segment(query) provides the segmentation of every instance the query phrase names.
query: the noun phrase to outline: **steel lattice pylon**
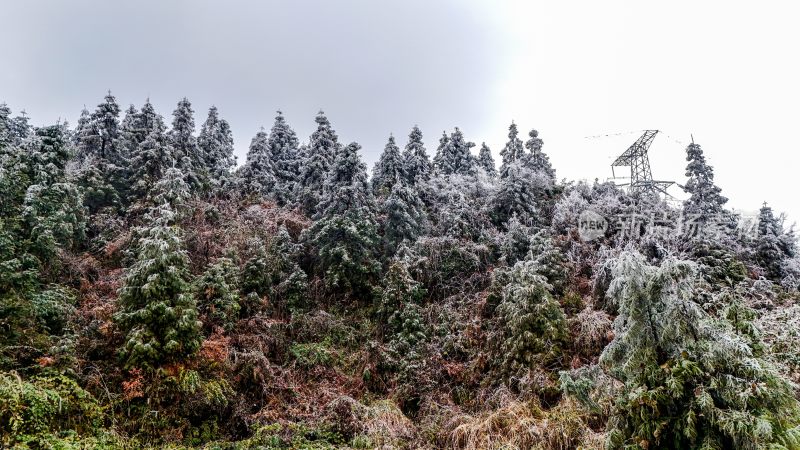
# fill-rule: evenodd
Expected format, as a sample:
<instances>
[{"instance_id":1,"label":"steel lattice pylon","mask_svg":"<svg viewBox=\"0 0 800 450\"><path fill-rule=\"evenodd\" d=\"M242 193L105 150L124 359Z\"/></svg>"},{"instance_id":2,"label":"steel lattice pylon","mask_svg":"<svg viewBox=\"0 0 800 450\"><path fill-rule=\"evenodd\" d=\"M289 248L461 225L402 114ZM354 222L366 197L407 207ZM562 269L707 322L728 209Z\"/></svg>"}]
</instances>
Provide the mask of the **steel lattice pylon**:
<instances>
[{"instance_id":1,"label":"steel lattice pylon","mask_svg":"<svg viewBox=\"0 0 800 450\"><path fill-rule=\"evenodd\" d=\"M629 185L632 194L638 194L646 192L654 193L659 192L669 195L666 191L667 187L675 183L670 181L657 181L653 180L649 159L648 151L656 135L660 131L656 130L645 130L643 134L621 155L612 163L612 174L614 174L614 167L625 166L629 166L631 174L629 183L620 184L620 186Z\"/></svg>"}]
</instances>

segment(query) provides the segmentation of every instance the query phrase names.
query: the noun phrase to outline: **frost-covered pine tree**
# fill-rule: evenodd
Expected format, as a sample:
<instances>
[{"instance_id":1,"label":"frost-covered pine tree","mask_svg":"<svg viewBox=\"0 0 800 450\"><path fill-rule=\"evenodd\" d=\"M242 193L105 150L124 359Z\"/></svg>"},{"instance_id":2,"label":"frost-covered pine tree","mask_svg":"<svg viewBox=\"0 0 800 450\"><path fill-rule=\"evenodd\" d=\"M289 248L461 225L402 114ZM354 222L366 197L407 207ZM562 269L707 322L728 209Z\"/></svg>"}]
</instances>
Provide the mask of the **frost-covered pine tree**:
<instances>
[{"instance_id":1,"label":"frost-covered pine tree","mask_svg":"<svg viewBox=\"0 0 800 450\"><path fill-rule=\"evenodd\" d=\"M332 293L349 296L363 300L369 297L379 269L379 264L376 259L378 246L377 224L375 218L375 204L368 186L366 167L359 157L360 146L356 143L351 143L338 152L325 183L325 191L315 217L316 221L307 232L308 241L317 251L317 270Z\"/></svg>"},{"instance_id":2,"label":"frost-covered pine tree","mask_svg":"<svg viewBox=\"0 0 800 450\"><path fill-rule=\"evenodd\" d=\"M403 153L403 169L406 180L410 186L416 185L421 182L426 182L431 176L433 169L422 140L422 133L419 128L415 125L409 135L409 139Z\"/></svg>"},{"instance_id":3,"label":"frost-covered pine tree","mask_svg":"<svg viewBox=\"0 0 800 450\"><path fill-rule=\"evenodd\" d=\"M426 213L422 202L414 187L408 186L403 180L394 184L389 195L382 204L382 210L385 217L384 228L384 234L385 246L388 254L393 254L396 248L405 240L412 245L422 233L427 221Z\"/></svg>"},{"instance_id":4,"label":"frost-covered pine tree","mask_svg":"<svg viewBox=\"0 0 800 450\"><path fill-rule=\"evenodd\" d=\"M207 174L211 190L216 190L228 184L231 177L231 171L236 165L236 158L234 154L234 146L232 132L227 121L220 118L216 106L211 106L206 120L203 124L197 139L197 144L202 160L202 165Z\"/></svg>"},{"instance_id":5,"label":"frost-covered pine tree","mask_svg":"<svg viewBox=\"0 0 800 450\"><path fill-rule=\"evenodd\" d=\"M492 176L492 177L496 175L497 171L495 166L495 162L492 156L491 151L484 141L481 146L477 160L478 166L485 171L487 175Z\"/></svg>"},{"instance_id":6,"label":"frost-covered pine tree","mask_svg":"<svg viewBox=\"0 0 800 450\"><path fill-rule=\"evenodd\" d=\"M527 370L534 367L554 363L560 356L569 336L566 318L559 304L552 296L547 281L540 273L540 265L532 259L527 258L516 263L513 267L499 270L494 276L492 291L496 292L495 331L492 338L496 367L503 377L513 377L524 375Z\"/></svg>"},{"instance_id":7,"label":"frost-covered pine tree","mask_svg":"<svg viewBox=\"0 0 800 450\"><path fill-rule=\"evenodd\" d=\"M372 191L376 197L387 197L392 191L393 186L397 183L401 182L404 177L404 170L403 159L399 148L396 144L393 135L390 136L383 152L374 167L371 182Z\"/></svg>"},{"instance_id":8,"label":"frost-covered pine tree","mask_svg":"<svg viewBox=\"0 0 800 450\"><path fill-rule=\"evenodd\" d=\"M97 148L93 149L94 154L102 160L105 160L115 165L125 162L122 158L122 151L120 139L119 121L119 117L121 110L114 96L109 91L105 98L103 103L99 104L92 116L97 131L99 135L96 141Z\"/></svg>"},{"instance_id":9,"label":"frost-covered pine tree","mask_svg":"<svg viewBox=\"0 0 800 450\"><path fill-rule=\"evenodd\" d=\"M514 214L521 222L530 223L537 216L535 178L536 174L520 161L516 161L506 168L505 176L501 178L498 190L491 201L491 216L494 223L499 226L504 225Z\"/></svg>"},{"instance_id":10,"label":"frost-covered pine tree","mask_svg":"<svg viewBox=\"0 0 800 450\"><path fill-rule=\"evenodd\" d=\"M171 167L165 171L164 175L152 188L149 194L149 199L150 203L153 207L157 207L167 205L173 213L174 218L178 219L184 216L187 211L187 202L191 196L190 188L185 175L178 167Z\"/></svg>"},{"instance_id":11,"label":"frost-covered pine tree","mask_svg":"<svg viewBox=\"0 0 800 450\"><path fill-rule=\"evenodd\" d=\"M237 319L241 307L239 303L238 278L237 268L232 259L228 257L221 257L210 266L198 278L194 284L199 312L205 317L204 324L210 327L212 332L214 327L219 327L227 331L231 331Z\"/></svg>"},{"instance_id":12,"label":"frost-covered pine tree","mask_svg":"<svg viewBox=\"0 0 800 450\"><path fill-rule=\"evenodd\" d=\"M688 164L686 170L687 181L684 190L691 195L684 203L683 209L685 217L692 220L695 224L703 229L710 224L732 227L736 225L730 215L724 210L724 206L728 199L721 195L721 189L714 184L714 178L713 167L707 164L700 145L691 142L686 148Z\"/></svg>"},{"instance_id":13,"label":"frost-covered pine tree","mask_svg":"<svg viewBox=\"0 0 800 450\"><path fill-rule=\"evenodd\" d=\"M321 210L318 206L332 165L341 146L338 142L338 138L324 112L320 111L315 120L319 127L311 136L297 188L297 199L307 214L312 215Z\"/></svg>"},{"instance_id":14,"label":"frost-covered pine tree","mask_svg":"<svg viewBox=\"0 0 800 450\"><path fill-rule=\"evenodd\" d=\"M298 245L294 243L286 227L282 224L276 233L271 239L267 254L269 287L269 297L274 302L279 312L293 312L306 309L310 306L308 300L308 283L306 274L297 263Z\"/></svg>"},{"instance_id":15,"label":"frost-covered pine tree","mask_svg":"<svg viewBox=\"0 0 800 450\"><path fill-rule=\"evenodd\" d=\"M199 188L208 183L208 172L197 144L197 139L194 135L195 131L194 111L189 100L185 97L178 102L173 114L172 127L169 131L168 136L175 158L175 166L181 169L185 174L192 189Z\"/></svg>"},{"instance_id":16,"label":"frost-covered pine tree","mask_svg":"<svg viewBox=\"0 0 800 450\"><path fill-rule=\"evenodd\" d=\"M38 145L30 155L30 184L27 188L22 206L21 216L26 225L31 246L38 255L44 258L54 258L56 248L73 248L85 238L86 219L81 193L76 186L67 180L66 167L70 155L65 139L65 130L63 126L58 125L36 129L36 141Z\"/></svg>"},{"instance_id":17,"label":"frost-covered pine tree","mask_svg":"<svg viewBox=\"0 0 800 450\"><path fill-rule=\"evenodd\" d=\"M785 259L795 256L794 244L793 239L781 239L784 237L783 228L780 220L774 216L772 209L765 202L759 213L756 243L756 257L757 261L765 271L765 275L770 279L774 281L780 281L784 275L783 270L783 263Z\"/></svg>"},{"instance_id":18,"label":"frost-covered pine tree","mask_svg":"<svg viewBox=\"0 0 800 450\"><path fill-rule=\"evenodd\" d=\"M381 339L388 337L394 349L403 351L402 355L407 356L407 351L413 351L416 344L426 338L418 308L418 304L423 298L425 291L421 284L413 279L410 274L407 262L402 258L397 257L392 260L381 282L378 306L377 310L379 326L378 330Z\"/></svg>"},{"instance_id":19,"label":"frost-covered pine tree","mask_svg":"<svg viewBox=\"0 0 800 450\"><path fill-rule=\"evenodd\" d=\"M276 184L275 169L272 161L268 135L262 127L261 130L252 138L245 163L240 170L239 174L239 178L245 192L256 194L262 196L268 196L273 190Z\"/></svg>"},{"instance_id":20,"label":"frost-covered pine tree","mask_svg":"<svg viewBox=\"0 0 800 450\"><path fill-rule=\"evenodd\" d=\"M556 175L547 155L542 150L543 144L543 140L537 136L539 135L538 130L532 129L529 133L529 140L525 142L525 147L531 152L525 157L526 163L534 172L543 173L554 184L556 180Z\"/></svg>"},{"instance_id":21,"label":"frost-covered pine tree","mask_svg":"<svg viewBox=\"0 0 800 450\"><path fill-rule=\"evenodd\" d=\"M13 139L11 124L11 111L6 103L0 103L0 151L11 146Z\"/></svg>"},{"instance_id":22,"label":"frost-covered pine tree","mask_svg":"<svg viewBox=\"0 0 800 450\"><path fill-rule=\"evenodd\" d=\"M531 236L533 232L529 226L521 222L515 214L512 214L506 227L507 230L503 237L500 248L503 257L508 266L512 266L518 261L525 259L530 249L531 243Z\"/></svg>"},{"instance_id":23,"label":"frost-covered pine tree","mask_svg":"<svg viewBox=\"0 0 800 450\"><path fill-rule=\"evenodd\" d=\"M118 302L120 309L114 318L124 335L124 343L118 352L126 367L155 368L180 359L195 352L199 348L201 341L200 329L202 324L198 319L198 311L189 281L189 258L183 246L180 230L174 223L175 214L167 204L150 209L150 226L142 230L137 249L137 260L127 271L123 287L119 291Z\"/></svg>"},{"instance_id":24,"label":"frost-covered pine tree","mask_svg":"<svg viewBox=\"0 0 800 450\"><path fill-rule=\"evenodd\" d=\"M514 162L524 157L524 149L523 142L518 137L518 129L515 123L513 121L509 127L508 141L505 146L500 152L502 160L500 171L500 175L505 178L508 170Z\"/></svg>"},{"instance_id":25,"label":"frost-covered pine tree","mask_svg":"<svg viewBox=\"0 0 800 450\"><path fill-rule=\"evenodd\" d=\"M620 382L623 389L618 393L608 424L607 448L783 448L797 444L800 432L797 426L798 403L793 394L791 385L777 374L753 343L754 335L741 333L742 325L710 317L695 300L694 264L669 258L659 267L649 266L640 254L625 252L612 262L612 281L605 296L618 306L619 314L614 322L614 339L604 350L600 360L607 373Z\"/></svg>"},{"instance_id":26,"label":"frost-covered pine tree","mask_svg":"<svg viewBox=\"0 0 800 450\"><path fill-rule=\"evenodd\" d=\"M129 171L129 190L131 203L146 199L154 185L163 178L167 171L175 165L175 156L162 127L156 126L150 132L136 148L132 154Z\"/></svg>"},{"instance_id":27,"label":"frost-covered pine tree","mask_svg":"<svg viewBox=\"0 0 800 450\"><path fill-rule=\"evenodd\" d=\"M439 144L433 159L433 169L436 174L442 173L441 172L439 167L443 164L443 160L447 158L446 152L449 141L449 137L444 130L439 140Z\"/></svg>"},{"instance_id":28,"label":"frost-covered pine tree","mask_svg":"<svg viewBox=\"0 0 800 450\"><path fill-rule=\"evenodd\" d=\"M298 140L294 131L287 123L281 111L277 111L277 115L269 135L268 144L270 149L276 182L274 192L275 200L281 205L285 205L293 200L300 169L300 156L298 152Z\"/></svg>"},{"instance_id":29,"label":"frost-covered pine tree","mask_svg":"<svg viewBox=\"0 0 800 450\"><path fill-rule=\"evenodd\" d=\"M127 187L127 169L128 161L120 131L119 118L120 108L110 91L88 119L84 116L79 122L79 128L76 133L78 153L84 159L77 176L78 183L86 192L85 199L91 213L97 212L104 208L120 209Z\"/></svg>"},{"instance_id":30,"label":"frost-covered pine tree","mask_svg":"<svg viewBox=\"0 0 800 450\"><path fill-rule=\"evenodd\" d=\"M463 134L457 126L448 139L443 138L440 142L443 146L437 154L438 160L434 160L438 173L445 175L457 174L471 176L476 174L476 161L470 150L475 144L465 140Z\"/></svg>"}]
</instances>

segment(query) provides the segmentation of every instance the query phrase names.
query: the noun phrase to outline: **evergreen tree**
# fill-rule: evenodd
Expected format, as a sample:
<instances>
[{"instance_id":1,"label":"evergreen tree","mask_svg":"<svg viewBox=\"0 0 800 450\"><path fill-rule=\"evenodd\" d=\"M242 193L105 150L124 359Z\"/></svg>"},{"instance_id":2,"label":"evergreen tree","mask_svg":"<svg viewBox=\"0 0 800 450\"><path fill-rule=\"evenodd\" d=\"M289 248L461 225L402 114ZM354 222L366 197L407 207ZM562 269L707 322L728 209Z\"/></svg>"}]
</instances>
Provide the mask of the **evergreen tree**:
<instances>
[{"instance_id":1,"label":"evergreen tree","mask_svg":"<svg viewBox=\"0 0 800 450\"><path fill-rule=\"evenodd\" d=\"M99 132L96 128L96 122L93 121L90 112L84 107L77 122L73 137L73 144L76 149L75 157L80 163L92 156L93 149L95 148L94 139L99 136Z\"/></svg>"},{"instance_id":2,"label":"evergreen tree","mask_svg":"<svg viewBox=\"0 0 800 450\"><path fill-rule=\"evenodd\" d=\"M227 121L220 118L216 107L212 106L209 110L208 116L202 127L196 142L202 159L202 164L208 174L211 189L218 189L228 183L231 176L231 171L236 165L236 158L234 154L234 144L231 130Z\"/></svg>"},{"instance_id":3,"label":"evergreen tree","mask_svg":"<svg viewBox=\"0 0 800 450\"><path fill-rule=\"evenodd\" d=\"M13 142L13 138L11 124L11 111L6 103L0 103L0 154L2 154L3 150L11 146Z\"/></svg>"},{"instance_id":4,"label":"evergreen tree","mask_svg":"<svg viewBox=\"0 0 800 450\"><path fill-rule=\"evenodd\" d=\"M780 281L783 276L782 264L785 258L795 256L786 252L782 246L781 237L783 233L781 222L774 215L771 208L765 202L763 206L760 210L758 222L758 232L756 242L756 257L758 262L765 270L767 278L776 281Z\"/></svg>"},{"instance_id":5,"label":"evergreen tree","mask_svg":"<svg viewBox=\"0 0 800 450\"><path fill-rule=\"evenodd\" d=\"M491 216L494 223L499 226L504 224L515 214L519 220L527 223L533 220L537 214L534 178L534 173L520 162L514 162L506 169L505 175L500 181L500 187L492 199L491 208Z\"/></svg>"},{"instance_id":6,"label":"evergreen tree","mask_svg":"<svg viewBox=\"0 0 800 450\"><path fill-rule=\"evenodd\" d=\"M167 171L176 164L172 148L162 128L156 126L137 147L132 156L130 167L129 188L132 203L147 198L154 185L163 178Z\"/></svg>"},{"instance_id":7,"label":"evergreen tree","mask_svg":"<svg viewBox=\"0 0 800 450\"><path fill-rule=\"evenodd\" d=\"M390 136L383 152L373 168L373 175L371 181L372 192L377 196L386 197L392 190L393 186L404 178L403 167L403 160L398 146L396 145L394 137Z\"/></svg>"},{"instance_id":8,"label":"evergreen tree","mask_svg":"<svg viewBox=\"0 0 800 450\"><path fill-rule=\"evenodd\" d=\"M323 275L327 286L334 293L342 293L364 299L370 294L372 285L379 269L379 265L375 258L378 241L374 201L369 190L365 166L358 154L360 147L357 143L352 143L338 152L325 184L325 191L315 222L309 230L309 242L317 249L318 259L317 265L319 274Z\"/></svg>"},{"instance_id":9,"label":"evergreen tree","mask_svg":"<svg viewBox=\"0 0 800 450\"><path fill-rule=\"evenodd\" d=\"M502 269L495 275L492 290L498 292L499 302L495 312L497 319L493 345L499 372L506 377L519 376L535 366L554 363L560 356L569 336L566 319L558 302L552 298L547 282L541 274L538 262L530 259L517 262L511 269Z\"/></svg>"},{"instance_id":10,"label":"evergreen tree","mask_svg":"<svg viewBox=\"0 0 800 450\"><path fill-rule=\"evenodd\" d=\"M512 266L518 261L525 259L530 249L531 244L531 240L530 236L532 232L531 228L519 220L515 213L513 213L506 226L507 230L503 237L500 249L507 265Z\"/></svg>"},{"instance_id":11,"label":"evergreen tree","mask_svg":"<svg viewBox=\"0 0 800 450\"><path fill-rule=\"evenodd\" d=\"M114 96L109 92L103 103L99 104L88 119L84 116L79 122L79 128L76 132L78 152L84 162L77 176L78 183L85 192L85 202L91 213L98 213L102 208L120 209L127 185L126 169L128 162L120 132L119 115L120 109Z\"/></svg>"},{"instance_id":12,"label":"evergreen tree","mask_svg":"<svg viewBox=\"0 0 800 450\"><path fill-rule=\"evenodd\" d=\"M51 126L38 129L36 133L38 146L31 159L31 178L32 184L27 187L21 214L28 228L32 246L38 254L45 258L53 258L56 247L73 248L84 239L86 222L82 196L76 186L66 180L66 165L69 158L69 151L64 138L65 130L62 126Z\"/></svg>"},{"instance_id":13,"label":"evergreen tree","mask_svg":"<svg viewBox=\"0 0 800 450\"><path fill-rule=\"evenodd\" d=\"M298 246L294 244L285 226L281 225L272 239L267 253L269 286L269 296L276 304L278 310L292 312L305 309L310 306L307 299L308 291L307 276L297 263Z\"/></svg>"},{"instance_id":14,"label":"evergreen tree","mask_svg":"<svg viewBox=\"0 0 800 450\"><path fill-rule=\"evenodd\" d=\"M500 170L501 177L507 176L507 172L508 170L514 162L523 158L525 153L524 151L523 142L518 137L518 130L516 125L513 121L509 127L508 141L503 149L500 153L502 158L502 162Z\"/></svg>"},{"instance_id":15,"label":"evergreen tree","mask_svg":"<svg viewBox=\"0 0 800 450\"><path fill-rule=\"evenodd\" d=\"M317 130L311 136L298 185L297 199L306 213L312 215L321 210L318 206L333 162L341 147L336 134L323 111L319 111L315 121L318 125Z\"/></svg>"},{"instance_id":16,"label":"evergreen tree","mask_svg":"<svg viewBox=\"0 0 800 450\"><path fill-rule=\"evenodd\" d=\"M403 171L407 182L412 186L428 180L432 173L432 166L422 140L422 131L415 125L409 135L409 139L403 153Z\"/></svg>"},{"instance_id":17,"label":"evergreen tree","mask_svg":"<svg viewBox=\"0 0 800 450\"><path fill-rule=\"evenodd\" d=\"M438 161L435 161L438 172L445 175L457 174L462 175L475 175L476 171L476 161L470 150L475 144L464 140L463 134L457 126L454 131L447 140L439 141L445 145L437 155Z\"/></svg>"},{"instance_id":18,"label":"evergreen tree","mask_svg":"<svg viewBox=\"0 0 800 450\"><path fill-rule=\"evenodd\" d=\"M293 196L299 176L300 164L298 149L298 140L294 131L286 122L281 111L279 111L269 135L268 144L271 154L271 160L273 164L276 182L274 192L275 198L280 205L284 205L293 200Z\"/></svg>"},{"instance_id":19,"label":"evergreen tree","mask_svg":"<svg viewBox=\"0 0 800 450\"><path fill-rule=\"evenodd\" d=\"M481 146L481 147L477 161L479 167L483 169L489 176L495 176L497 172L494 160L492 156L491 151L484 141Z\"/></svg>"},{"instance_id":20,"label":"evergreen tree","mask_svg":"<svg viewBox=\"0 0 800 450\"><path fill-rule=\"evenodd\" d=\"M426 224L426 215L423 204L413 187L408 186L401 180L393 186L390 194L382 204L382 211L385 216L384 235L387 251L390 255L404 241L414 243Z\"/></svg>"},{"instance_id":21,"label":"evergreen tree","mask_svg":"<svg viewBox=\"0 0 800 450\"><path fill-rule=\"evenodd\" d=\"M271 287L270 264L266 249L260 240L253 239L248 242L248 248L253 249L253 254L245 263L243 267L239 278L241 281L241 290L245 297L245 301L242 304L242 316L249 317L260 311L265 302L262 299L268 296Z\"/></svg>"},{"instance_id":22,"label":"evergreen tree","mask_svg":"<svg viewBox=\"0 0 800 450\"><path fill-rule=\"evenodd\" d=\"M268 136L263 127L251 141L245 165L242 167L239 175L245 191L263 196L268 196L273 190L276 184L275 169L271 156Z\"/></svg>"},{"instance_id":23,"label":"evergreen tree","mask_svg":"<svg viewBox=\"0 0 800 450\"><path fill-rule=\"evenodd\" d=\"M543 140L538 137L538 130L532 129L529 134L530 139L525 144L525 146L530 152L525 159L528 166L535 172L542 173L554 184L556 179L555 171L552 166L547 155L542 150L543 144Z\"/></svg>"},{"instance_id":24,"label":"evergreen tree","mask_svg":"<svg viewBox=\"0 0 800 450\"><path fill-rule=\"evenodd\" d=\"M443 130L436 153L433 159L433 167L436 173L438 174L442 173L440 168L444 162L443 161L448 157L446 153L450 138L448 136Z\"/></svg>"},{"instance_id":25,"label":"evergreen tree","mask_svg":"<svg viewBox=\"0 0 800 450\"><path fill-rule=\"evenodd\" d=\"M686 170L687 181L684 190L691 195L684 203L683 210L686 218L693 221L701 230L705 230L709 224L714 225L727 225L729 229L735 226L733 219L724 209L724 204L729 200L721 195L721 189L714 184L714 178L713 167L707 164L700 145L692 143L686 148L688 164Z\"/></svg>"},{"instance_id":26,"label":"evergreen tree","mask_svg":"<svg viewBox=\"0 0 800 450\"><path fill-rule=\"evenodd\" d=\"M127 367L154 368L180 359L195 352L200 346L201 339L197 308L189 282L188 257L183 245L179 228L173 224L175 214L168 205L152 208L149 215L151 222L150 228L142 230L143 237L138 241L137 260L127 272L124 284L120 291L118 301L120 309L114 318L125 335L124 343L120 350L120 356Z\"/></svg>"},{"instance_id":27,"label":"evergreen tree","mask_svg":"<svg viewBox=\"0 0 800 450\"><path fill-rule=\"evenodd\" d=\"M115 98L109 90L104 102L98 105L92 116L97 131L99 135L95 141L97 148L93 149L95 155L113 165L117 165L125 162L122 156L120 142L119 120L120 108Z\"/></svg>"},{"instance_id":28,"label":"evergreen tree","mask_svg":"<svg viewBox=\"0 0 800 450\"><path fill-rule=\"evenodd\" d=\"M172 127L168 134L169 140L172 147L175 159L175 166L182 170L186 176L191 188L200 188L208 183L208 168L204 166L204 161L198 146L195 134L194 111L189 100L184 97L178 104L173 114Z\"/></svg>"},{"instance_id":29,"label":"evergreen tree","mask_svg":"<svg viewBox=\"0 0 800 450\"><path fill-rule=\"evenodd\" d=\"M753 334L741 335L742 326L716 320L708 316L694 300L693 265L684 261L667 260L659 268L647 265L642 256L625 252L615 261L612 271L613 280L606 294L618 306L619 314L614 323L614 339L603 352L600 362L610 375L622 383L623 389L618 395L608 425L607 448L786 448L771 445L787 443L786 438L797 440L799 429L791 430L798 413L798 405L791 388L764 359L753 342Z\"/></svg>"},{"instance_id":30,"label":"evergreen tree","mask_svg":"<svg viewBox=\"0 0 800 450\"><path fill-rule=\"evenodd\" d=\"M204 272L195 283L195 290L198 301L198 309L205 318L205 325L212 329L219 326L226 331L231 331L237 319L240 310L239 299L237 269L232 259L227 257L219 259Z\"/></svg>"}]
</instances>

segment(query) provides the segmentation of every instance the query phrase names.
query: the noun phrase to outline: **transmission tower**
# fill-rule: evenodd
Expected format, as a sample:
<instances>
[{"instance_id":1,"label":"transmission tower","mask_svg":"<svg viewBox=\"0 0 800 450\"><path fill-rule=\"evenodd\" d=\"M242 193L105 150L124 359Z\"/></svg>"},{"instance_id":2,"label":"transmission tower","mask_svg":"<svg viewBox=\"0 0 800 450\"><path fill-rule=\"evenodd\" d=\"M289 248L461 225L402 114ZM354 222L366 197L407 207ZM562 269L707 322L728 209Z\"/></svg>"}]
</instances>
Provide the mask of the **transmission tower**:
<instances>
[{"instance_id":1,"label":"transmission tower","mask_svg":"<svg viewBox=\"0 0 800 450\"><path fill-rule=\"evenodd\" d=\"M656 135L660 131L656 130L645 130L643 134L621 155L612 163L612 174L615 178L614 168L621 166L630 166L630 182L621 184L620 186L629 185L631 194L639 194L647 192L652 193L661 193L669 195L665 190L675 182L669 181L659 181L653 180L648 154L648 151Z\"/></svg>"}]
</instances>

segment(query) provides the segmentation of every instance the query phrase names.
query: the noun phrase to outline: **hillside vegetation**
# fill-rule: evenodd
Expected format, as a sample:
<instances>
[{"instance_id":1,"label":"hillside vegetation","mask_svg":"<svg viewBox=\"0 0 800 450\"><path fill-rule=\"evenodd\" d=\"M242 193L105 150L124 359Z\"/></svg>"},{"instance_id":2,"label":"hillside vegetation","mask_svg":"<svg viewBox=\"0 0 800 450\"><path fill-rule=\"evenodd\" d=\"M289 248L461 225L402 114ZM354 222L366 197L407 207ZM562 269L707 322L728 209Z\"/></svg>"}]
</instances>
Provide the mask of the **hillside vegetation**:
<instances>
[{"instance_id":1,"label":"hillside vegetation","mask_svg":"<svg viewBox=\"0 0 800 450\"><path fill-rule=\"evenodd\" d=\"M302 143L279 111L271 129L259 131L252 139L246 161L237 167L230 127L213 106L197 132L191 102L180 100L169 124L149 103L122 111L110 92L94 111L84 110L77 124L35 127L0 104L0 447L40 449L118 448L295 449L351 448L554 449L594 448L800 449L800 260L795 233L765 203L751 225L730 211L699 144L687 146L687 200L677 207L646 191L632 195L611 184L559 181L535 129L523 137L513 123L497 166L488 147L475 148L459 128L432 139L415 126L406 140L390 137L369 177L358 143L342 143L323 112L316 115L317 130ZM604 227L587 229L587 217Z\"/></svg>"}]
</instances>

